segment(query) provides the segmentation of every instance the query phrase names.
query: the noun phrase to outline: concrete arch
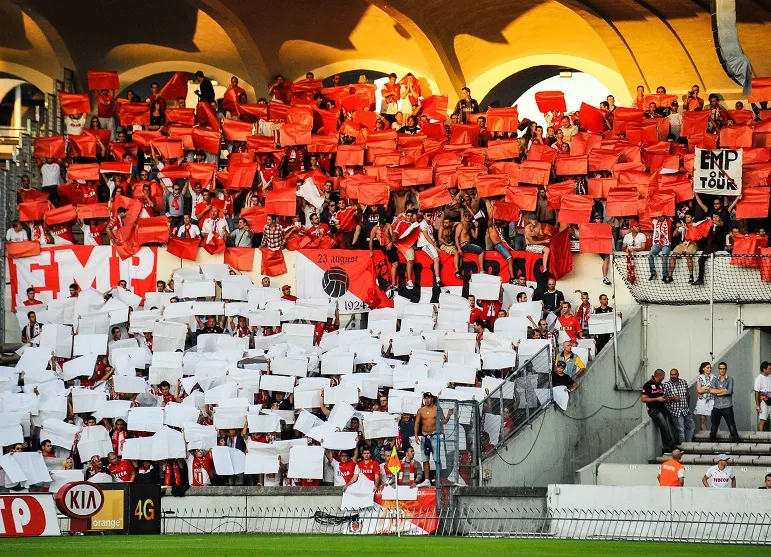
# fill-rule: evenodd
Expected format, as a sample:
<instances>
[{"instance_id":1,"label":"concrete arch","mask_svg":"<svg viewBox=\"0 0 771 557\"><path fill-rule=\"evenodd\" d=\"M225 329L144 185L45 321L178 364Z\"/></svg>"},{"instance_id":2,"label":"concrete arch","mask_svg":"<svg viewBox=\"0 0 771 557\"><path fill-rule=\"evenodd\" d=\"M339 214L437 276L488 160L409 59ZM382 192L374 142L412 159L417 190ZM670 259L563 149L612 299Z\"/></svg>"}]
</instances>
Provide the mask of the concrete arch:
<instances>
[{"instance_id":1,"label":"concrete arch","mask_svg":"<svg viewBox=\"0 0 771 557\"><path fill-rule=\"evenodd\" d=\"M54 90L52 77L44 73L29 67L0 59L0 72L11 74L33 85L43 92L51 92Z\"/></svg>"},{"instance_id":2,"label":"concrete arch","mask_svg":"<svg viewBox=\"0 0 771 557\"><path fill-rule=\"evenodd\" d=\"M475 99L482 99L499 83L510 76L527 69L538 66L559 66L574 69L591 75L606 86L615 95L618 106L628 106L631 102L632 98L625 80L621 74L605 66L584 58L560 54L544 54L524 57L509 61L486 72L472 81L469 85Z\"/></svg>"},{"instance_id":3,"label":"concrete arch","mask_svg":"<svg viewBox=\"0 0 771 557\"><path fill-rule=\"evenodd\" d=\"M388 61L364 59L349 59L310 69L318 79L324 76L332 75L349 71L363 69L368 69L386 74L395 73L400 77L409 72L416 73L409 68ZM436 81L432 78L415 74L420 78L424 77L430 88L430 94L447 94L440 90ZM305 78L305 72L299 75L289 76L294 81L300 80ZM423 96L429 96L425 91Z\"/></svg>"},{"instance_id":4,"label":"concrete arch","mask_svg":"<svg viewBox=\"0 0 771 557\"><path fill-rule=\"evenodd\" d=\"M148 76L168 72L185 71L191 74L191 78L196 71L200 69L210 78L217 80L221 84L227 86L234 72L208 65L190 61L174 60L163 60L165 61L155 62L134 67L119 73L119 77L122 89L130 88L134 83ZM245 90L250 98L255 98L255 90L253 85L245 81L240 79L239 85Z\"/></svg>"}]
</instances>

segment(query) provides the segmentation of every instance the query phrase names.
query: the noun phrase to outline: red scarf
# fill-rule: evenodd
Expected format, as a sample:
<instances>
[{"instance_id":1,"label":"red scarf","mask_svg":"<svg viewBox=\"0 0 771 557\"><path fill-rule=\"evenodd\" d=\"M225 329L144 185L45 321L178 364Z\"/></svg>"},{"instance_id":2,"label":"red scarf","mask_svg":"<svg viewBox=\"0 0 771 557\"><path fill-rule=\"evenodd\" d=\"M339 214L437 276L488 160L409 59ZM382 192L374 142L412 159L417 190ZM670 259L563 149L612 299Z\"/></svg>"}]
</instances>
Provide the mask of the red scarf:
<instances>
[{"instance_id":1,"label":"red scarf","mask_svg":"<svg viewBox=\"0 0 771 557\"><path fill-rule=\"evenodd\" d=\"M405 484L404 479L404 468L406 463L402 462L400 471L398 475L397 485L414 485L415 481L415 463L414 459L408 464L408 483Z\"/></svg>"},{"instance_id":2,"label":"red scarf","mask_svg":"<svg viewBox=\"0 0 771 557\"><path fill-rule=\"evenodd\" d=\"M167 465L165 469L164 480L164 485L170 486L172 481L171 474L173 467L174 479L173 477L174 485L178 487L181 485L181 481L180 468L178 462L175 460L168 460Z\"/></svg>"},{"instance_id":3,"label":"red scarf","mask_svg":"<svg viewBox=\"0 0 771 557\"><path fill-rule=\"evenodd\" d=\"M172 198L171 207L177 210L181 209L180 208L179 201L179 196L175 195Z\"/></svg>"}]
</instances>

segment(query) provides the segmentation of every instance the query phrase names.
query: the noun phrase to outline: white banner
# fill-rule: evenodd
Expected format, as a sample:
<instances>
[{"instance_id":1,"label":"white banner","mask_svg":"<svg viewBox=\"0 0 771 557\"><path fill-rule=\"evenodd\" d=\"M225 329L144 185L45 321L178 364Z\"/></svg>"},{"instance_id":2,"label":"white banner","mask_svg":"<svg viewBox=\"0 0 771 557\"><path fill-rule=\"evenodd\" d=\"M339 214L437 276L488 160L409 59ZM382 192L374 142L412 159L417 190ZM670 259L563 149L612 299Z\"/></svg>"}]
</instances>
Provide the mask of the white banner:
<instances>
[{"instance_id":1,"label":"white banner","mask_svg":"<svg viewBox=\"0 0 771 557\"><path fill-rule=\"evenodd\" d=\"M709 150L696 148L695 152L693 177L694 183L694 192L701 194L736 196L741 194L742 186L743 149L727 149Z\"/></svg>"}]
</instances>

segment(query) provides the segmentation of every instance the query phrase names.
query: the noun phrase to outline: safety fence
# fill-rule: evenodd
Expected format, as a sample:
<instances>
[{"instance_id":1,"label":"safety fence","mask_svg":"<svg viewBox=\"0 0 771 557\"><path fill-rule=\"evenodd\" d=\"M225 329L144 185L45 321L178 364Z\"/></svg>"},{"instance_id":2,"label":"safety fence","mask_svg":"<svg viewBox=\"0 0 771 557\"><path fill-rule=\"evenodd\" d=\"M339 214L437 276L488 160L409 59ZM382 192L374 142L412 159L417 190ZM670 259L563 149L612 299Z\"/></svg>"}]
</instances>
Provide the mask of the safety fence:
<instances>
[{"instance_id":1,"label":"safety fence","mask_svg":"<svg viewBox=\"0 0 771 557\"><path fill-rule=\"evenodd\" d=\"M551 385L551 351L549 347L545 347L510 372L497 387L480 400L469 395L469 400L447 399L441 398L438 403L441 419L439 424L441 433L437 464L441 471L442 485L480 485L481 461L494 454L497 449L535 419L553 400ZM450 499L443 496L442 501L446 504Z\"/></svg>"},{"instance_id":2,"label":"safety fence","mask_svg":"<svg viewBox=\"0 0 771 557\"><path fill-rule=\"evenodd\" d=\"M691 255L653 255L639 254L635 255L613 254L613 265L628 287L635 300L639 303L670 305L691 305L717 303L771 303L771 254L753 255L733 255L723 252L704 254L698 252ZM664 268L672 280L664 283ZM696 284L689 281L692 276Z\"/></svg>"},{"instance_id":3,"label":"safety fence","mask_svg":"<svg viewBox=\"0 0 771 557\"><path fill-rule=\"evenodd\" d=\"M406 506L397 513L394 509L379 507L350 512L327 508L305 509L260 508L181 510L162 513L162 532L166 534L251 533L334 534L423 535L504 538L540 538L598 540L622 540L771 545L771 513L728 513L615 510L604 510L525 508L462 508L453 506L438 510L409 511Z\"/></svg>"}]
</instances>

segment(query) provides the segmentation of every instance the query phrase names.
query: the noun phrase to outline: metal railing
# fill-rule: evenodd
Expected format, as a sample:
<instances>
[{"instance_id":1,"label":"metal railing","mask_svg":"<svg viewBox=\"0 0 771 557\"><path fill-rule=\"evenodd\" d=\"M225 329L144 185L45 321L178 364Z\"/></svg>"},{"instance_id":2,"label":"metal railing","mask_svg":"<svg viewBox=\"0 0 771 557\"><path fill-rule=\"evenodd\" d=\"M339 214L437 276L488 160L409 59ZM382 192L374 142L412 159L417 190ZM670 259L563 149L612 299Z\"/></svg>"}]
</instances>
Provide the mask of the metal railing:
<instances>
[{"instance_id":1,"label":"metal railing","mask_svg":"<svg viewBox=\"0 0 771 557\"><path fill-rule=\"evenodd\" d=\"M166 534L250 533L333 534L423 535L504 538L540 538L598 540L622 540L771 545L771 513L734 513L567 509L549 510L542 508L464 508L451 506L443 509L411 511L401 508L398 517L393 509L377 507L351 512L330 508L266 508L186 509L163 512L162 532Z\"/></svg>"}]
</instances>

